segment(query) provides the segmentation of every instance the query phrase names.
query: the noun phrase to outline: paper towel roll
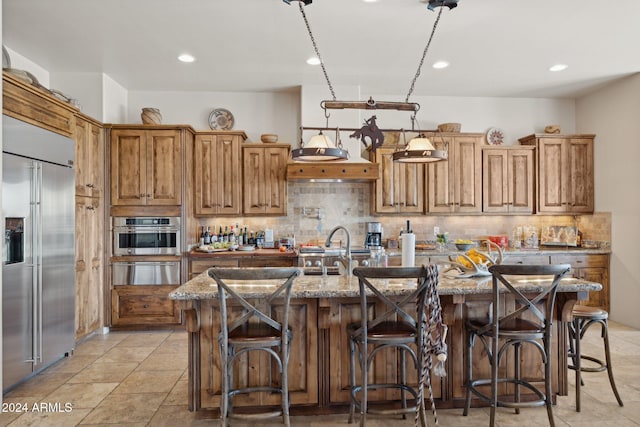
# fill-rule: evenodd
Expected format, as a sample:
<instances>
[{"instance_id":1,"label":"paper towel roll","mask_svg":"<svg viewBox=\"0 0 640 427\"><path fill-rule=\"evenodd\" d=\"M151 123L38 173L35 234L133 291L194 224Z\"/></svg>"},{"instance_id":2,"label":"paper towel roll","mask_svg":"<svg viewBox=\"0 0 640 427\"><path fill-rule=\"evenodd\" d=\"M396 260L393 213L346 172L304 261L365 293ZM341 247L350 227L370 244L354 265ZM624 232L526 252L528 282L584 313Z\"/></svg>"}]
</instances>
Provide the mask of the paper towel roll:
<instances>
[{"instance_id":1,"label":"paper towel roll","mask_svg":"<svg viewBox=\"0 0 640 427\"><path fill-rule=\"evenodd\" d=\"M404 233L402 236L403 243L402 246L402 267L415 267L415 234L411 233Z\"/></svg>"}]
</instances>

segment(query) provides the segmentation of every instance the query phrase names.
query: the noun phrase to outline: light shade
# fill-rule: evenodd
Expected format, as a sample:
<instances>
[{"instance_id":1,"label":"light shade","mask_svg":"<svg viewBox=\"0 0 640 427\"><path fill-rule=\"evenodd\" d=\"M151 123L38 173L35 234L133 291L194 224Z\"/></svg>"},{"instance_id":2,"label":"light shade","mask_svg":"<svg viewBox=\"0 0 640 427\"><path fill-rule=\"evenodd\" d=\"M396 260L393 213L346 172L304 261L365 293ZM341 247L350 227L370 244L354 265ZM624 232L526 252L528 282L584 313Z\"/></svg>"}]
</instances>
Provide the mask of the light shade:
<instances>
[{"instance_id":1,"label":"light shade","mask_svg":"<svg viewBox=\"0 0 640 427\"><path fill-rule=\"evenodd\" d=\"M312 137L306 145L301 147L302 148L292 150L292 159L300 161L319 161L346 160L348 157L348 151L338 147L325 135L320 130L320 133Z\"/></svg>"},{"instance_id":2,"label":"light shade","mask_svg":"<svg viewBox=\"0 0 640 427\"><path fill-rule=\"evenodd\" d=\"M441 150L436 150L429 139L422 135L409 141L404 150L399 150L393 153L393 161L397 162L412 163L422 163L433 162L447 159L448 156L447 151Z\"/></svg>"}]
</instances>

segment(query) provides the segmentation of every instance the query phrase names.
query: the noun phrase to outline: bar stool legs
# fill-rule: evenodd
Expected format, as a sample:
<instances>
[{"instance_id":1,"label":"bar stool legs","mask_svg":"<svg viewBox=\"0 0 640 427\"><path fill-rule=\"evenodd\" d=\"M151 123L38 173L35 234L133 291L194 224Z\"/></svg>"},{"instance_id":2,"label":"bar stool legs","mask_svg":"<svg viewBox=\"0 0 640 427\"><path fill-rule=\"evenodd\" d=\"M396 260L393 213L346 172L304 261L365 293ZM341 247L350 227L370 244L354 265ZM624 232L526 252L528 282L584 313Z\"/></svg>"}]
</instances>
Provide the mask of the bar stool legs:
<instances>
[{"instance_id":1,"label":"bar stool legs","mask_svg":"<svg viewBox=\"0 0 640 427\"><path fill-rule=\"evenodd\" d=\"M569 356L572 360L573 365L569 365L569 369L573 369L576 373L576 411L581 412L581 387L584 383L582 377L582 372L602 372L606 370L612 390L619 405L624 406L615 384L612 368L610 352L608 332L608 312L599 308L578 305L574 307L572 314L574 319L568 325L570 343ZM594 324L600 324L601 328L601 335L603 339L605 356L605 360L581 354L581 341L589 327ZM582 360L588 360L598 365L594 367L586 367L582 366Z\"/></svg>"}]
</instances>

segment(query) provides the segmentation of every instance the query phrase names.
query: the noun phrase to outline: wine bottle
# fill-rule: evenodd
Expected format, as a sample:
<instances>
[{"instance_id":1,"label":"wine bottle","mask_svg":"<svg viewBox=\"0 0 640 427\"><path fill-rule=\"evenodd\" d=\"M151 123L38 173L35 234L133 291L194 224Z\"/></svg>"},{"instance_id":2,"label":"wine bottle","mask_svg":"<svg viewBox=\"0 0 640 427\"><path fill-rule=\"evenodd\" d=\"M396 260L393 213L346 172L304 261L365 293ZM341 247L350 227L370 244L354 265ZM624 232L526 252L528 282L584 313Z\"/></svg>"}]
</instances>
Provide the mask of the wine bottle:
<instances>
[{"instance_id":1,"label":"wine bottle","mask_svg":"<svg viewBox=\"0 0 640 427\"><path fill-rule=\"evenodd\" d=\"M199 240L200 247L201 245L202 247L205 243L205 226L202 226L201 234Z\"/></svg>"},{"instance_id":2,"label":"wine bottle","mask_svg":"<svg viewBox=\"0 0 640 427\"><path fill-rule=\"evenodd\" d=\"M204 244L207 245L211 244L211 238L210 229L207 225L206 230L204 236Z\"/></svg>"}]
</instances>

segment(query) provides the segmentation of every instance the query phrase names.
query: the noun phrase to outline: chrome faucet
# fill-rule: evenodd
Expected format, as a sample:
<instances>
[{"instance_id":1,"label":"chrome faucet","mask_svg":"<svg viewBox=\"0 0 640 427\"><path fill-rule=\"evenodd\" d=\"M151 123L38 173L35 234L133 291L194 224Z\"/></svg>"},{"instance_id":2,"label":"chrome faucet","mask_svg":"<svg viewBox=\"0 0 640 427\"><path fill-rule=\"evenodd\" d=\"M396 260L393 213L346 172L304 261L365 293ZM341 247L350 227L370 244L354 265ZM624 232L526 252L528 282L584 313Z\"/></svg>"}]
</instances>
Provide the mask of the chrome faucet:
<instances>
[{"instance_id":1,"label":"chrome faucet","mask_svg":"<svg viewBox=\"0 0 640 427\"><path fill-rule=\"evenodd\" d=\"M351 250L350 233L346 227L342 226L336 226L330 233L325 243L326 248L331 246L331 241L334 235L338 230L342 229L345 233L347 237L346 247L346 251L344 256L341 254L339 259L343 266L346 270L346 275L351 275L352 271L352 261Z\"/></svg>"}]
</instances>

